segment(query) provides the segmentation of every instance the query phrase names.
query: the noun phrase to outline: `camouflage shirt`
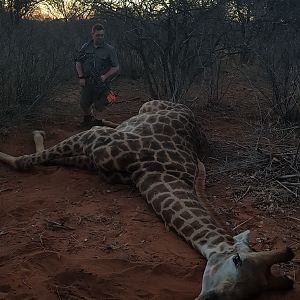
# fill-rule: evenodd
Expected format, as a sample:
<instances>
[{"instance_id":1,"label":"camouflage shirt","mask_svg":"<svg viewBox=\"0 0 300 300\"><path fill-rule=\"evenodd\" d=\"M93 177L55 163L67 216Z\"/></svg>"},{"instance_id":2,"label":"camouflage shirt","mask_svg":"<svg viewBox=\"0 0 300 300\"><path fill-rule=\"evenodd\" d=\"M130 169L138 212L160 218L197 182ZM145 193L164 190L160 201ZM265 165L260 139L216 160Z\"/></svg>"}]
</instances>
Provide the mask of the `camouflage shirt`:
<instances>
[{"instance_id":1,"label":"camouflage shirt","mask_svg":"<svg viewBox=\"0 0 300 300\"><path fill-rule=\"evenodd\" d=\"M110 45L104 42L104 43L96 47L94 47L92 40L82 46L75 61L81 63L83 71L85 77L91 77L95 76L99 77L104 74L112 67L116 67L119 65L115 49Z\"/></svg>"}]
</instances>

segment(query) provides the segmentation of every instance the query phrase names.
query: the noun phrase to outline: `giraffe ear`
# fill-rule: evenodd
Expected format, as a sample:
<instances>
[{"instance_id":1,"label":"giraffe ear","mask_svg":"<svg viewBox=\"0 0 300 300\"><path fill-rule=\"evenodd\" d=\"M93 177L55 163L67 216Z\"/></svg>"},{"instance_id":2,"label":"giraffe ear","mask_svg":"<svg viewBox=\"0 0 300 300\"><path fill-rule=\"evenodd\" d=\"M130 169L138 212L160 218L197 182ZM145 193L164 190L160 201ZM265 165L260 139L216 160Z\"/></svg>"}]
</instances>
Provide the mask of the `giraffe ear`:
<instances>
[{"instance_id":1,"label":"giraffe ear","mask_svg":"<svg viewBox=\"0 0 300 300\"><path fill-rule=\"evenodd\" d=\"M249 238L250 230L247 230L235 236L234 237L235 242L238 243L243 243L248 244L249 242Z\"/></svg>"}]
</instances>

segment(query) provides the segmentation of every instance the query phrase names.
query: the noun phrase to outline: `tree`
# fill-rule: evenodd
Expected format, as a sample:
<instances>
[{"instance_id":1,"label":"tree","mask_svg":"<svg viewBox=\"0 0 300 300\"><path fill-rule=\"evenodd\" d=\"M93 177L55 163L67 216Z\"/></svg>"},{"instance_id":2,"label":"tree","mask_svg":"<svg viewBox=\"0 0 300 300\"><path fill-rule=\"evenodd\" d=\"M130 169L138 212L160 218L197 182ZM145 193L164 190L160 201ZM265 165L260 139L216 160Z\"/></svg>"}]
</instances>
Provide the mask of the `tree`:
<instances>
[{"instance_id":1,"label":"tree","mask_svg":"<svg viewBox=\"0 0 300 300\"><path fill-rule=\"evenodd\" d=\"M222 48L223 40L228 27L224 26L225 8L225 1L180 1L176 0L170 1L161 0L149 1L123 1L99 2L95 2L95 16L99 15L103 19L118 18L122 25L124 44L138 55L144 66L144 74L148 83L150 95L155 98L165 98L175 101L180 101L185 96L193 82L203 74L205 68L211 68L218 56L213 54L218 48Z\"/></svg>"},{"instance_id":2,"label":"tree","mask_svg":"<svg viewBox=\"0 0 300 300\"><path fill-rule=\"evenodd\" d=\"M15 24L19 23L19 21L27 16L36 8L38 4L42 2L42 0L1 0L0 5L0 12L2 11L1 10L8 13L10 17L11 22Z\"/></svg>"},{"instance_id":3,"label":"tree","mask_svg":"<svg viewBox=\"0 0 300 300\"><path fill-rule=\"evenodd\" d=\"M72 19L81 19L88 18L92 13L92 8L93 0L45 0L45 4L51 16L58 19L62 19L66 22L67 22Z\"/></svg>"}]
</instances>

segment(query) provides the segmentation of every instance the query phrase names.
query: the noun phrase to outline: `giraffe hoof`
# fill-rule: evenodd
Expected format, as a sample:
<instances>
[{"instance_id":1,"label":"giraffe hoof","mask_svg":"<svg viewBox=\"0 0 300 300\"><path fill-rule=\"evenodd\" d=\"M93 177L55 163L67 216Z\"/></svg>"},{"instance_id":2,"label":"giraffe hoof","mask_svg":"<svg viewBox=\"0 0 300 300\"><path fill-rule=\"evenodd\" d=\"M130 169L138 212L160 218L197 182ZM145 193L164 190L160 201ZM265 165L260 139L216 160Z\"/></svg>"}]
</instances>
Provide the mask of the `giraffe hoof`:
<instances>
[{"instance_id":1,"label":"giraffe hoof","mask_svg":"<svg viewBox=\"0 0 300 300\"><path fill-rule=\"evenodd\" d=\"M45 131L39 130L36 130L32 131L32 133L35 137L35 135L40 135L44 138L46 134Z\"/></svg>"}]
</instances>

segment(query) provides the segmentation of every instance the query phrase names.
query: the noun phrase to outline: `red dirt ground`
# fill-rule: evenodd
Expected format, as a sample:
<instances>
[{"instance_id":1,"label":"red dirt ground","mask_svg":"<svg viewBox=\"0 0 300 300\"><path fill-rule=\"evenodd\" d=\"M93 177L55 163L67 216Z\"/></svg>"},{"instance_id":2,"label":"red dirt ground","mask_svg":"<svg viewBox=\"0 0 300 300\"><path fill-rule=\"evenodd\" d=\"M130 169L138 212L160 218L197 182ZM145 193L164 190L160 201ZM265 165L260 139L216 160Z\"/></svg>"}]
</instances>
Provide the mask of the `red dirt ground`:
<instances>
[{"instance_id":1,"label":"red dirt ground","mask_svg":"<svg viewBox=\"0 0 300 300\"><path fill-rule=\"evenodd\" d=\"M61 167L38 167L29 173L18 173L3 165L0 165L0 299L99 299L103 300L124 299L192 300L200 293L202 275L205 265L205 259L172 232L168 231L133 187L118 185L110 185L100 180L97 175L86 171ZM251 245L258 250L272 249L286 245L291 246L297 255L294 262L288 265L277 267L275 271L286 274L295 279L295 290L283 293L265 293L256 299L263 300L287 299L292 300L300 299L300 271L299 267L300 257L300 223L296 211L291 207L288 213L294 218L285 218L280 214L270 214L253 207L253 200L249 194L232 208L232 195L238 184L231 177L225 176L219 180L209 184L207 190L210 198L214 200L226 223L233 227L238 225L237 233L251 228ZM9 135L0 141L0 150L15 155L34 152L31 129L43 129L47 131L46 146L52 145L78 131L76 125L79 121L80 113L78 106L78 89L71 86L63 95L54 97L35 118L21 128L10 130ZM145 98L136 82L123 82L120 91L120 101L105 113L105 118L118 123L135 114ZM222 136L225 128L227 138L245 134L245 125L239 120L229 120L216 113L203 113L203 124L210 135ZM63 223L65 227L57 228L53 222Z\"/></svg>"}]
</instances>

